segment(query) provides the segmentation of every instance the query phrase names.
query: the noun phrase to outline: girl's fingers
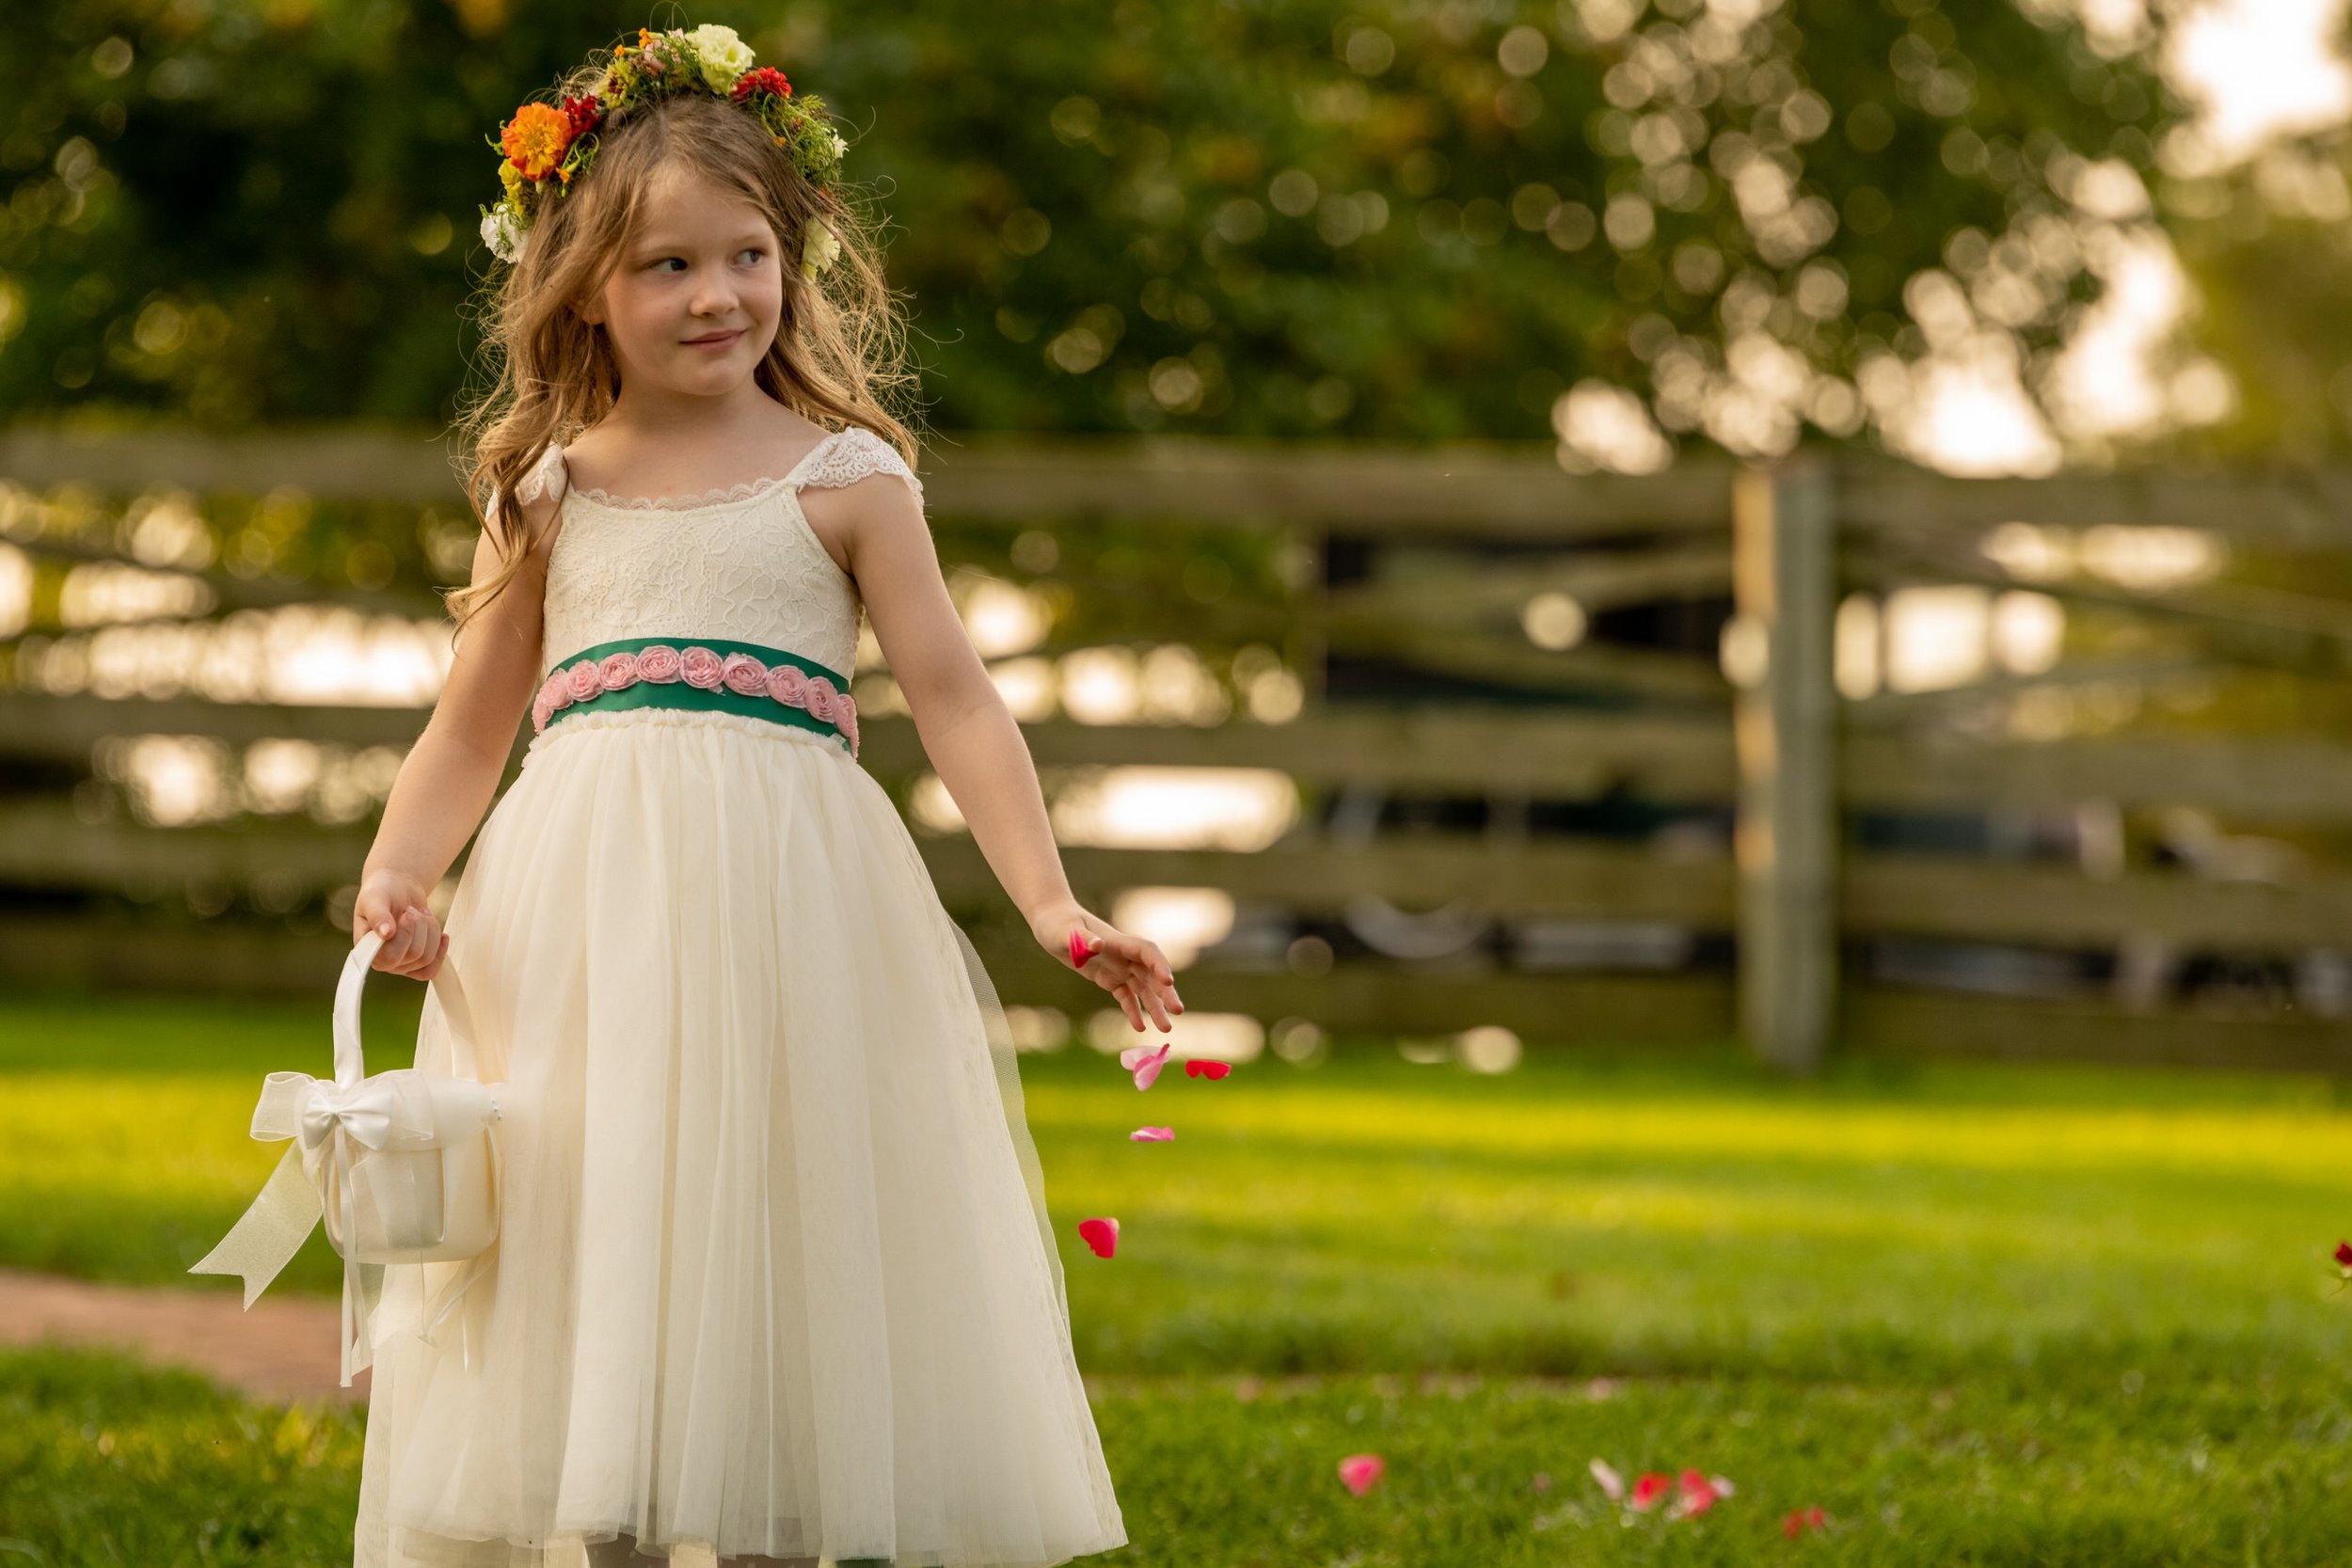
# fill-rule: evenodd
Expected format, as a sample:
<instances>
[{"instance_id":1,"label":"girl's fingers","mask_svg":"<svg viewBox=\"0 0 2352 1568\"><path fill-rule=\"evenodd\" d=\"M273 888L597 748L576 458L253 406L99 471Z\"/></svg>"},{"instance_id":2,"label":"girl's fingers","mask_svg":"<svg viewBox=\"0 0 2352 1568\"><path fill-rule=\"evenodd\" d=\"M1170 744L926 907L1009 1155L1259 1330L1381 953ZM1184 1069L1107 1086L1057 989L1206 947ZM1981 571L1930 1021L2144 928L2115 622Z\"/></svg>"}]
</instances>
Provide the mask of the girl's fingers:
<instances>
[{"instance_id":1,"label":"girl's fingers","mask_svg":"<svg viewBox=\"0 0 2352 1568\"><path fill-rule=\"evenodd\" d=\"M1137 969L1155 974L1165 983L1173 985L1172 971L1155 943L1130 934L1114 930L1104 938L1108 948Z\"/></svg>"},{"instance_id":2,"label":"girl's fingers","mask_svg":"<svg viewBox=\"0 0 2352 1568\"><path fill-rule=\"evenodd\" d=\"M1122 982L1113 989L1113 994L1119 1002L1132 1027L1140 1033L1144 1028L1143 1020L1131 988Z\"/></svg>"}]
</instances>

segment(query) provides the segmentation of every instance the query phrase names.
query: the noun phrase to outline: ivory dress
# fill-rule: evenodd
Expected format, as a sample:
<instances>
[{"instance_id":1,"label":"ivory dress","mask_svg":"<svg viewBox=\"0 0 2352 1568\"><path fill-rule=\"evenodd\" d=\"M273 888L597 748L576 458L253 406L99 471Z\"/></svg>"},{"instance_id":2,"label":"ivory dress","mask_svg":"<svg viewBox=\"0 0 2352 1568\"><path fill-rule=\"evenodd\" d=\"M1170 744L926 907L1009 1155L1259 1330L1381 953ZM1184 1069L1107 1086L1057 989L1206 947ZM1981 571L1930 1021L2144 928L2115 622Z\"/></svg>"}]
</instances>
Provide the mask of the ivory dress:
<instances>
[{"instance_id":1,"label":"ivory dress","mask_svg":"<svg viewBox=\"0 0 2352 1568\"><path fill-rule=\"evenodd\" d=\"M473 1018L482 1078L506 1086L501 1231L489 1268L437 1326L423 1312L464 1263L387 1266L370 1323L373 1367L355 1546L355 1568L587 1568L586 1544L627 1538L684 1568L737 1557L928 1565L1051 1565L1127 1543L1071 1343L1066 1299L1000 1008L967 939L947 916L891 800L837 736L745 713L588 705L545 721L516 779L482 825L444 926ZM798 491L888 472L922 489L890 444L855 425L824 439L790 474L675 502L568 489L546 581L544 676L577 650L625 638L713 639L790 651L847 676L854 663L863 604L806 523ZM416 1065L451 1071L450 1021L428 990ZM522 487L566 491L560 446Z\"/></svg>"}]
</instances>

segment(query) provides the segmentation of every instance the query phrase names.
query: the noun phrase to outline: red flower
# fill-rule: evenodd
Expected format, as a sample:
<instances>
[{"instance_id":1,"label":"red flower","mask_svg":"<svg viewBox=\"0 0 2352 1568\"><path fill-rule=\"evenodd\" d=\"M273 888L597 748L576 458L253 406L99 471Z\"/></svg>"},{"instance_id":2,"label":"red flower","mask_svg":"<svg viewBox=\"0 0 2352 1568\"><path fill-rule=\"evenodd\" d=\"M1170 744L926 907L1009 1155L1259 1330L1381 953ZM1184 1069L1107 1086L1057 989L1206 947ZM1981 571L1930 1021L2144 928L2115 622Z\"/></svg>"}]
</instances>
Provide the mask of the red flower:
<instances>
[{"instance_id":1,"label":"red flower","mask_svg":"<svg viewBox=\"0 0 2352 1568\"><path fill-rule=\"evenodd\" d=\"M792 89L790 84L780 71L771 67L761 67L746 72L738 79L730 92L733 102L741 103L754 91L770 90L780 96L790 96Z\"/></svg>"},{"instance_id":2,"label":"red flower","mask_svg":"<svg viewBox=\"0 0 2352 1568\"><path fill-rule=\"evenodd\" d=\"M1632 1487L1629 1500L1630 1508L1645 1513L1658 1504L1670 1489L1672 1482L1666 1475L1656 1472L1645 1472L1639 1477Z\"/></svg>"},{"instance_id":3,"label":"red flower","mask_svg":"<svg viewBox=\"0 0 2352 1568\"><path fill-rule=\"evenodd\" d=\"M581 97L566 97L563 102L562 110L568 127L566 142L598 127L606 115L605 106L597 96L592 93Z\"/></svg>"},{"instance_id":4,"label":"red flower","mask_svg":"<svg viewBox=\"0 0 2352 1568\"><path fill-rule=\"evenodd\" d=\"M1827 1517L1821 1508L1815 1506L1802 1511L1793 1511L1785 1517L1782 1526L1784 1536L1793 1540L1807 1529L1818 1529L1825 1527Z\"/></svg>"},{"instance_id":5,"label":"red flower","mask_svg":"<svg viewBox=\"0 0 2352 1568\"><path fill-rule=\"evenodd\" d=\"M1213 1080L1225 1078L1232 1069L1229 1063L1194 1058L1185 1060L1186 1077L1205 1077Z\"/></svg>"},{"instance_id":6,"label":"red flower","mask_svg":"<svg viewBox=\"0 0 2352 1568\"><path fill-rule=\"evenodd\" d=\"M2352 1277L2352 1242L2340 1242L2333 1254L2334 1260L2347 1277Z\"/></svg>"}]
</instances>

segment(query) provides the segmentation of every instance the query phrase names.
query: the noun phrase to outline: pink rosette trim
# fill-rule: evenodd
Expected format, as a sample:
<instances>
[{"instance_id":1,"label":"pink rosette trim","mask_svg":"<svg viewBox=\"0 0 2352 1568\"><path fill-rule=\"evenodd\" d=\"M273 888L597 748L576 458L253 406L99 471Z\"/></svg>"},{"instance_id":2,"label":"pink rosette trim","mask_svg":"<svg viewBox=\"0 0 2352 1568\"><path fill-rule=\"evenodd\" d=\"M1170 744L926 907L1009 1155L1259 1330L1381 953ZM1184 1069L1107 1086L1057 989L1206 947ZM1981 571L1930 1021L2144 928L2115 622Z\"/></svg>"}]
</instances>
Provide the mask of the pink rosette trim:
<instances>
[{"instance_id":1,"label":"pink rosette trim","mask_svg":"<svg viewBox=\"0 0 2352 1568\"><path fill-rule=\"evenodd\" d=\"M805 706L808 678L796 665L781 663L769 670L766 683L769 695L780 703L794 706Z\"/></svg>"},{"instance_id":2,"label":"pink rosette trim","mask_svg":"<svg viewBox=\"0 0 2352 1568\"><path fill-rule=\"evenodd\" d=\"M789 662L768 666L754 655L738 651L723 656L707 645L652 644L639 651L619 650L599 660L585 658L551 672L534 696L530 713L535 730L544 730L554 716L576 702L586 701L605 691L624 689L642 681L665 684L681 680L703 690L723 688L745 697L765 696L783 705L803 708L818 720L833 723L856 756L860 745L857 708L852 697L823 675L812 676Z\"/></svg>"},{"instance_id":3,"label":"pink rosette trim","mask_svg":"<svg viewBox=\"0 0 2352 1568\"><path fill-rule=\"evenodd\" d=\"M727 655L722 663L722 679L726 689L739 695L755 697L767 695L767 667L755 657L738 651Z\"/></svg>"}]
</instances>

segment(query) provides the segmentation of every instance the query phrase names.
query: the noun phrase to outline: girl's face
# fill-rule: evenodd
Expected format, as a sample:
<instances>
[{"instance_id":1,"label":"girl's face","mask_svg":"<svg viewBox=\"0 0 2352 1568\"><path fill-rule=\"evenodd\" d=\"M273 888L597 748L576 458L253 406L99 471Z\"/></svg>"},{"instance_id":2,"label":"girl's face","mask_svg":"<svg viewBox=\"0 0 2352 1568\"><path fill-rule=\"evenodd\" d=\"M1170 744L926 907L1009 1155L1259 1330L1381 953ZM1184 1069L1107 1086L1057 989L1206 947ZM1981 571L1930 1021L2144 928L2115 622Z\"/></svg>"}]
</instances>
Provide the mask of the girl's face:
<instances>
[{"instance_id":1,"label":"girl's face","mask_svg":"<svg viewBox=\"0 0 2352 1568\"><path fill-rule=\"evenodd\" d=\"M622 367L625 387L639 393L664 391L687 397L723 395L743 385L776 337L783 309L783 277L778 239L758 208L692 174L674 174L651 191L642 229L625 246L610 279L580 310L583 320L603 325Z\"/></svg>"}]
</instances>

